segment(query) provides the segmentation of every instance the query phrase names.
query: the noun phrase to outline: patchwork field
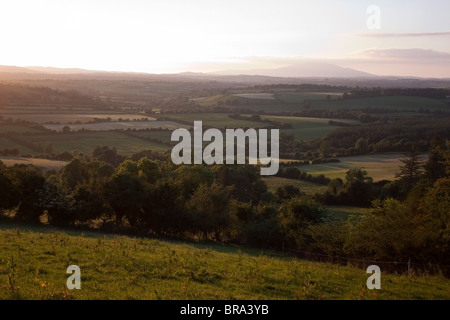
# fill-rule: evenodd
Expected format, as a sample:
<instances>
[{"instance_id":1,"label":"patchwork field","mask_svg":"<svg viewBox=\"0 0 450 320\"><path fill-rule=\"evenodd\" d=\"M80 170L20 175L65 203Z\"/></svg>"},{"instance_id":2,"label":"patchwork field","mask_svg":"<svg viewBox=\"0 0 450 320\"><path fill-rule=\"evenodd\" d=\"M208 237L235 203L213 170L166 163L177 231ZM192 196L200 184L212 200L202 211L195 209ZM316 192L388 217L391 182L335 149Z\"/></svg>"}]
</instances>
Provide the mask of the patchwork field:
<instances>
[{"instance_id":1,"label":"patchwork field","mask_svg":"<svg viewBox=\"0 0 450 320\"><path fill-rule=\"evenodd\" d=\"M28 112L19 113L15 112L2 112L1 115L5 120L10 119L14 120L19 119L41 124L47 124L51 123L58 124L65 124L78 122L85 123L94 121L96 119L111 119L111 121L117 121L126 119L131 121L136 120L146 119L150 121L155 120L156 118L141 114L113 113L100 113L96 112L90 113L91 112L83 113L64 113Z\"/></svg>"},{"instance_id":2,"label":"patchwork field","mask_svg":"<svg viewBox=\"0 0 450 320\"><path fill-rule=\"evenodd\" d=\"M273 93L242 93L240 94L234 94L233 96L241 97L245 98L252 99L274 100L275 98Z\"/></svg>"},{"instance_id":3,"label":"patchwork field","mask_svg":"<svg viewBox=\"0 0 450 320\"><path fill-rule=\"evenodd\" d=\"M247 120L233 119L229 118L228 114L204 113L188 113L186 114L177 114L163 115L167 118L174 121L183 121L183 123L189 123L193 125L194 121L202 121L203 125L206 126L220 129L231 128L258 128L267 127L268 123Z\"/></svg>"},{"instance_id":4,"label":"patchwork field","mask_svg":"<svg viewBox=\"0 0 450 320\"><path fill-rule=\"evenodd\" d=\"M367 274L365 268L307 261L261 251L228 246L174 242L151 239L108 235L90 232L60 231L43 227L19 228L0 223L0 299L153 299L196 299L223 299L227 300L244 299L301 299L446 299L450 298L450 281L441 276L405 276L384 273L382 279L382 289L374 292L366 288ZM66 272L67 266L76 264L81 270L81 290L68 290L66 286L68 276Z\"/></svg>"},{"instance_id":5,"label":"patchwork field","mask_svg":"<svg viewBox=\"0 0 450 320\"><path fill-rule=\"evenodd\" d=\"M38 135L30 136L28 141L35 144L40 144L44 146L51 144L55 153L60 153L66 151L72 152L76 151L85 154L90 155L96 146L106 146L117 149L118 153L125 155L129 155L144 150L151 149L157 152L165 152L170 148L165 145L147 141L120 133L121 132L107 131L99 131L97 132L81 132L65 134Z\"/></svg>"},{"instance_id":6,"label":"patchwork field","mask_svg":"<svg viewBox=\"0 0 450 320\"><path fill-rule=\"evenodd\" d=\"M286 185L291 185L298 188L300 191L309 195L312 195L316 193L322 193L327 190L327 186L324 186L305 181L284 178L272 176L268 177L262 177L263 181L265 182L267 186L269 191L276 193L277 189Z\"/></svg>"},{"instance_id":7,"label":"patchwork field","mask_svg":"<svg viewBox=\"0 0 450 320\"><path fill-rule=\"evenodd\" d=\"M127 121L123 122L119 121L112 122L91 123L85 124L71 124L67 125L61 124L45 124L44 126L49 129L60 132L62 132L64 126L68 126L71 131L78 131L82 130L97 131L120 130L134 129L138 130L147 129L157 129L157 128L174 130L178 128L190 128L190 126L183 125L172 121Z\"/></svg>"},{"instance_id":8,"label":"patchwork field","mask_svg":"<svg viewBox=\"0 0 450 320\"><path fill-rule=\"evenodd\" d=\"M31 165L40 168L44 170L59 170L59 169L67 164L67 162L63 161L52 160L44 159L31 158L17 157L10 157L0 156L0 161L4 163L7 166L11 166L16 164L20 164Z\"/></svg>"},{"instance_id":9,"label":"patchwork field","mask_svg":"<svg viewBox=\"0 0 450 320\"><path fill-rule=\"evenodd\" d=\"M333 130L339 128L338 126L331 125L328 123L331 119L318 118L296 117L274 116L262 116L261 118L275 121L292 125L292 129L283 129L280 131L288 134L292 134L296 139L305 140L311 140L323 137ZM360 122L356 120L343 120L339 119L340 123L341 122L352 124L359 124Z\"/></svg>"},{"instance_id":10,"label":"patchwork field","mask_svg":"<svg viewBox=\"0 0 450 320\"><path fill-rule=\"evenodd\" d=\"M399 166L402 164L400 159L405 157L405 155L400 153L388 153L384 154L353 156L339 158L340 163L332 163L308 165L298 167L301 171L305 171L313 175L317 175L322 174L331 179L338 178L344 179L345 175L348 170L361 168L368 172L368 176L372 177L374 181L385 180L394 180L395 174L399 172Z\"/></svg>"},{"instance_id":11,"label":"patchwork field","mask_svg":"<svg viewBox=\"0 0 450 320\"><path fill-rule=\"evenodd\" d=\"M20 125L0 124L0 134L5 133L40 133L45 132L45 130L41 130L29 127L29 126Z\"/></svg>"},{"instance_id":12,"label":"patchwork field","mask_svg":"<svg viewBox=\"0 0 450 320\"><path fill-rule=\"evenodd\" d=\"M309 110L353 110L376 109L386 109L401 115L407 116L411 115L411 111L416 114L419 110L429 110L430 112L441 111L449 112L450 108L447 101L422 97L406 96L396 96L374 97L351 99L340 99L340 93L312 92L300 92L298 93L279 93L274 95L275 100L269 99L255 99L245 98L241 96L237 97L232 95L223 95L205 98L197 102L201 106L216 106L221 104L234 106L240 109L245 109L254 112L262 111L267 112L297 112L306 110L303 101L310 100ZM326 98L329 94L329 99Z\"/></svg>"}]
</instances>

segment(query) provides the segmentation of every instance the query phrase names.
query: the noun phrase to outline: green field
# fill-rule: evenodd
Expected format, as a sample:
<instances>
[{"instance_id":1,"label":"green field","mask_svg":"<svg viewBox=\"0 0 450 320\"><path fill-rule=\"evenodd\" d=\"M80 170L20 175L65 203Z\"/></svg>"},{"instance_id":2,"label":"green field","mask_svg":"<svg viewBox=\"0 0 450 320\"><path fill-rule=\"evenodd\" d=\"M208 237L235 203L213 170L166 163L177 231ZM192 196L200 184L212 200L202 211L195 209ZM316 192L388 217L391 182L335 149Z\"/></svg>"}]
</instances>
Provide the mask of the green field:
<instances>
[{"instance_id":1,"label":"green field","mask_svg":"<svg viewBox=\"0 0 450 320\"><path fill-rule=\"evenodd\" d=\"M216 128L220 129L231 128L255 128L268 127L268 123L247 120L231 119L228 116L228 114L204 113L188 113L186 114L176 114L164 115L164 117L174 121L186 121L193 125L194 121L202 121L204 126Z\"/></svg>"},{"instance_id":2,"label":"green field","mask_svg":"<svg viewBox=\"0 0 450 320\"><path fill-rule=\"evenodd\" d=\"M286 185L292 185L298 188L300 191L305 193L309 195L313 195L316 193L322 193L327 190L327 186L324 186L305 181L284 178L272 176L270 177L265 177L261 179L267 184L268 190L274 193L278 190L277 189Z\"/></svg>"},{"instance_id":3,"label":"green field","mask_svg":"<svg viewBox=\"0 0 450 320\"><path fill-rule=\"evenodd\" d=\"M352 156L340 158L339 157L340 163L331 163L308 165L298 167L301 171L305 171L313 175L317 175L322 174L331 179L338 178L344 179L345 175L348 170L361 168L368 172L368 176L372 177L374 181L385 180L394 180L395 174L399 172L399 166L402 164L400 159L405 157L405 154L395 153L387 153L385 154L366 155L358 156Z\"/></svg>"},{"instance_id":4,"label":"green field","mask_svg":"<svg viewBox=\"0 0 450 320\"><path fill-rule=\"evenodd\" d=\"M275 116L261 116L261 119L265 119L292 125L292 129L281 129L281 132L288 134L293 134L295 138L305 140L317 139L323 137L331 131L338 128L338 126L330 125L327 123L332 119L299 117ZM227 114L203 113L194 113L190 114L175 114L165 115L165 117L175 121L186 121L193 124L194 121L202 121L204 126L222 129L229 128L260 128L269 126L270 124L264 122L235 119L230 119ZM338 120L342 122L354 124L358 124L361 122L354 120Z\"/></svg>"},{"instance_id":5,"label":"green field","mask_svg":"<svg viewBox=\"0 0 450 320\"><path fill-rule=\"evenodd\" d=\"M27 137L30 142L45 146L51 143L55 153L60 153L66 151L72 152L75 151L81 152L84 154L90 155L97 146L106 146L117 149L118 153L125 155L130 155L148 149L158 152L165 152L170 148L166 145L145 141L145 140L129 136L119 132L109 131L99 131L97 132L81 132L65 134L35 135Z\"/></svg>"},{"instance_id":6,"label":"green field","mask_svg":"<svg viewBox=\"0 0 450 320\"><path fill-rule=\"evenodd\" d=\"M327 96L329 96L331 100L335 100L341 98L343 93L329 92L300 92L296 93L279 93L275 95L276 99L277 99L283 102L290 103L300 103L307 99L312 100L327 100Z\"/></svg>"},{"instance_id":7,"label":"green field","mask_svg":"<svg viewBox=\"0 0 450 320\"><path fill-rule=\"evenodd\" d=\"M226 101L234 98L238 99L235 107L255 112L261 111L268 112L295 112L304 111L305 107L302 103L306 98L312 101L309 110L328 110L332 111L343 110L387 109L402 115L408 116L417 112L421 109L428 110L432 112L439 111L450 111L447 101L422 97L406 96L396 96L374 97L351 99L340 99L330 93L283 93L275 94L275 100L263 99L250 99L241 97L229 96L218 96L205 98L197 103L202 106L212 106L216 105L221 101ZM330 94L331 99L326 99L327 94Z\"/></svg>"},{"instance_id":8,"label":"green field","mask_svg":"<svg viewBox=\"0 0 450 320\"><path fill-rule=\"evenodd\" d=\"M5 133L40 133L45 132L44 130L40 130L26 126L22 125L14 125L4 124L0 124L0 134Z\"/></svg>"},{"instance_id":9,"label":"green field","mask_svg":"<svg viewBox=\"0 0 450 320\"><path fill-rule=\"evenodd\" d=\"M63 161L44 159L33 158L15 157L10 157L0 156L0 161L2 162L7 166L11 166L17 164L21 164L30 165L46 170L59 170L59 169L67 164L67 162Z\"/></svg>"},{"instance_id":10,"label":"green field","mask_svg":"<svg viewBox=\"0 0 450 320\"><path fill-rule=\"evenodd\" d=\"M16 148L19 150L19 154L34 154L35 152L31 149L25 146L21 145L19 145L15 142L6 137L1 137L0 135L0 150L7 149L12 149Z\"/></svg>"},{"instance_id":11,"label":"green field","mask_svg":"<svg viewBox=\"0 0 450 320\"><path fill-rule=\"evenodd\" d=\"M83 123L91 122L97 119L105 119L109 118L113 121L119 121L119 119L138 120L145 118L149 120L154 120L156 118L141 114L121 113L113 113L109 112L105 113L93 112L77 113L82 111L80 111L73 113L59 113L55 111L51 113L37 110L33 112L24 112L20 113L16 112L2 112L3 119L12 119L14 120L19 119L40 124L55 123L65 124L78 122Z\"/></svg>"},{"instance_id":12,"label":"green field","mask_svg":"<svg viewBox=\"0 0 450 320\"><path fill-rule=\"evenodd\" d=\"M97 131L122 130L133 129L137 130L150 129L159 129L157 128L165 129L174 130L178 128L190 128L190 126L183 125L172 121L123 121L125 122L117 121L112 122L91 123L85 124L71 124L67 125L61 124L49 124L43 125L48 129L60 132L62 132L64 127L67 126L69 127L71 131L78 131L82 130Z\"/></svg>"},{"instance_id":13,"label":"green field","mask_svg":"<svg viewBox=\"0 0 450 320\"><path fill-rule=\"evenodd\" d=\"M215 245L190 244L148 239L106 235L89 232L63 232L43 227L23 228L19 229L4 224L0 226L0 299L196 299L214 300L219 299L410 299L450 299L450 281L441 276L417 275L407 276L383 273L381 280L381 290L371 291L366 288L367 273L364 268L306 261L270 253L263 253L257 250L241 250L235 247ZM81 271L81 290L68 290L66 286L68 275L65 271L69 265L78 265Z\"/></svg>"},{"instance_id":14,"label":"green field","mask_svg":"<svg viewBox=\"0 0 450 320\"><path fill-rule=\"evenodd\" d=\"M281 132L288 134L292 134L296 139L305 140L311 140L323 137L333 130L334 130L340 127L332 125L330 126L328 122L333 119L298 117L276 116L262 116L261 118L288 124L292 124L292 129L282 129ZM348 123L353 124L359 124L360 122L356 120L343 120L339 119L340 122Z\"/></svg>"}]
</instances>

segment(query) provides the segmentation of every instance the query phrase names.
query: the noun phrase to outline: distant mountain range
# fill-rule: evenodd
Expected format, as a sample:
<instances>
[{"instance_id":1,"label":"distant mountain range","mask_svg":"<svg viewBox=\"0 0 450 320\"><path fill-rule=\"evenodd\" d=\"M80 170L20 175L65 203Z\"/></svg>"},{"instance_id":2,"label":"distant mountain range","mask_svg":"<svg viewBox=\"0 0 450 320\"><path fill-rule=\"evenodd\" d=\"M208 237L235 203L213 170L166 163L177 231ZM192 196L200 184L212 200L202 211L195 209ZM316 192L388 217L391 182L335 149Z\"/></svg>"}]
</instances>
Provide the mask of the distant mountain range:
<instances>
[{"instance_id":1,"label":"distant mountain range","mask_svg":"<svg viewBox=\"0 0 450 320\"><path fill-rule=\"evenodd\" d=\"M376 77L375 75L349 68L344 68L333 64L318 62L305 62L280 68L272 69L237 70L226 70L214 72L211 74L222 75L239 75L243 74L248 75L254 75L276 77L312 78L316 77L325 78L329 77L346 78L354 78L359 77L361 78Z\"/></svg>"},{"instance_id":2,"label":"distant mountain range","mask_svg":"<svg viewBox=\"0 0 450 320\"><path fill-rule=\"evenodd\" d=\"M188 72L180 73L179 75L193 76L224 75L252 75L274 77L307 78L325 78L329 77L336 78L363 78L376 77L375 75L349 68L344 68L333 64L317 62L306 62L275 69L234 70L226 70L208 73L196 73ZM11 73L37 74L38 73L63 75L78 74L107 73L106 71L99 71L76 68L63 68L45 67L33 66L27 67L5 66L0 66L0 72Z\"/></svg>"},{"instance_id":3,"label":"distant mountain range","mask_svg":"<svg viewBox=\"0 0 450 320\"><path fill-rule=\"evenodd\" d=\"M0 66L0 72L9 73L15 73L38 74L79 74L102 73L105 71L96 71L77 68L63 68L47 67L31 66L27 67L7 66Z\"/></svg>"}]
</instances>

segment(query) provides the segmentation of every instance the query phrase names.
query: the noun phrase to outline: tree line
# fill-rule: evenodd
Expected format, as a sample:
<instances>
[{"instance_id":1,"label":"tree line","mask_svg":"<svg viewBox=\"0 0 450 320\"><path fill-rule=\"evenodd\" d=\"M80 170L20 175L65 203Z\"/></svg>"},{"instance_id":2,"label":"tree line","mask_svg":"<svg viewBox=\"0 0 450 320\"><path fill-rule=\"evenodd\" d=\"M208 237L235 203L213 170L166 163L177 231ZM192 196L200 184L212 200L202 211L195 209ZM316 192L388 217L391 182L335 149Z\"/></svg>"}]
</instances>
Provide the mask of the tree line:
<instances>
[{"instance_id":1,"label":"tree line","mask_svg":"<svg viewBox=\"0 0 450 320\"><path fill-rule=\"evenodd\" d=\"M145 157L135 160L122 158L108 148L100 148L89 158L78 156L58 172L42 173L39 169L23 165L7 167L0 162L0 199L1 219L12 219L28 223L45 223L60 227L96 228L102 231L126 233L143 236L154 235L194 240L224 242L269 249L307 250L326 255L332 259L337 256L362 259L403 261L432 266L448 273L450 234L450 152L442 141L436 138L428 160L424 164L413 154L406 158L396 180L379 187L360 169L350 170L344 181L332 180L326 193L308 196L292 185L286 185L273 192L269 192L256 167L248 165L194 166L176 166L169 162L149 160ZM353 217L347 220L338 219L325 207L327 203L371 206L370 213Z\"/></svg>"}]
</instances>

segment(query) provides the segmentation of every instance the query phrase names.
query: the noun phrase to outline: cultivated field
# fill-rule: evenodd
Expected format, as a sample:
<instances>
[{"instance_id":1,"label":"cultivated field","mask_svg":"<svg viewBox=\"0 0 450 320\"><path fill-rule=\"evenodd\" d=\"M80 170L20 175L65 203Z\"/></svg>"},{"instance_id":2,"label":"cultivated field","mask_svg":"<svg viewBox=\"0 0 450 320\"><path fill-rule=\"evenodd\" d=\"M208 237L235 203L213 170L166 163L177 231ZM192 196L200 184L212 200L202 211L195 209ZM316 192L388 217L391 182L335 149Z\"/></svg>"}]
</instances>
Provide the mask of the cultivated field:
<instances>
[{"instance_id":1,"label":"cultivated field","mask_svg":"<svg viewBox=\"0 0 450 320\"><path fill-rule=\"evenodd\" d=\"M371 291L366 288L367 275L365 268L306 261L248 249L242 250L235 247L215 245L189 244L140 238L133 238L88 232L83 233L71 231L61 232L42 227L16 228L3 224L0 228L0 299L203 299L306 299L450 299L450 281L440 276L417 275L405 276L383 273L381 290ZM78 265L81 270L81 290L68 290L66 286L67 275L66 270L69 265Z\"/></svg>"},{"instance_id":2,"label":"cultivated field","mask_svg":"<svg viewBox=\"0 0 450 320\"><path fill-rule=\"evenodd\" d=\"M242 93L240 94L234 94L233 96L241 97L245 98L252 99L274 100L275 98L273 93Z\"/></svg>"},{"instance_id":3,"label":"cultivated field","mask_svg":"<svg viewBox=\"0 0 450 320\"><path fill-rule=\"evenodd\" d=\"M44 159L33 158L15 157L10 157L0 156L0 161L4 163L7 166L11 166L16 164L20 164L31 165L40 168L44 170L56 170L56 171L67 164L67 162L63 161Z\"/></svg>"},{"instance_id":4,"label":"cultivated field","mask_svg":"<svg viewBox=\"0 0 450 320\"><path fill-rule=\"evenodd\" d=\"M305 181L272 176L270 177L264 177L263 180L267 186L269 191L276 193L277 189L286 185L291 185L297 187L300 191L309 195L313 195L316 193L322 193L327 190L327 186L324 186Z\"/></svg>"},{"instance_id":5,"label":"cultivated field","mask_svg":"<svg viewBox=\"0 0 450 320\"><path fill-rule=\"evenodd\" d=\"M74 152L74 151L84 153L82 154L90 155L97 146L106 146L117 149L118 153L125 155L131 155L140 151L151 149L157 152L165 152L170 148L165 145L147 141L127 135L123 133L112 131L99 131L97 132L80 132L64 134L35 135L27 137L29 142L36 144L40 144L44 146L51 144L55 153L60 153L65 151Z\"/></svg>"},{"instance_id":6,"label":"cultivated field","mask_svg":"<svg viewBox=\"0 0 450 320\"><path fill-rule=\"evenodd\" d=\"M119 113L102 113L96 112L76 113L58 113L57 111L51 112L42 112L34 111L17 113L19 112L2 112L0 115L5 119L10 119L14 120L19 119L41 124L47 124L51 123L56 124L66 124L78 122L83 123L91 122L97 119L109 119L112 121L127 120L131 121L145 119L150 120L157 120L153 117L141 114Z\"/></svg>"},{"instance_id":7,"label":"cultivated field","mask_svg":"<svg viewBox=\"0 0 450 320\"><path fill-rule=\"evenodd\" d=\"M283 129L280 131L288 134L292 134L296 139L305 140L311 140L324 137L330 132L335 129L339 128L338 126L330 125L328 122L333 119L301 117L273 116L262 116L262 119L266 119L276 121L280 123L284 123L292 125L292 129ZM343 120L339 119L340 122L348 123L353 124L358 124L361 122L354 120Z\"/></svg>"},{"instance_id":8,"label":"cultivated field","mask_svg":"<svg viewBox=\"0 0 450 320\"><path fill-rule=\"evenodd\" d=\"M187 114L177 114L163 115L167 118L174 121L183 121L183 123L189 123L193 126L194 121L201 121L205 127L211 127L220 129L231 128L256 128L267 127L268 123L247 120L233 119L229 118L228 114L208 113L189 113Z\"/></svg>"},{"instance_id":9,"label":"cultivated field","mask_svg":"<svg viewBox=\"0 0 450 320\"><path fill-rule=\"evenodd\" d=\"M178 128L190 128L190 126L183 125L172 121L124 121L126 122L118 121L112 122L91 123L87 124L71 124L67 125L59 124L45 124L44 126L49 129L55 131L62 132L64 127L67 126L69 127L71 131L78 131L82 130L97 131L120 130L135 129L135 130L150 129L157 129L157 128L174 130Z\"/></svg>"},{"instance_id":10,"label":"cultivated field","mask_svg":"<svg viewBox=\"0 0 450 320\"><path fill-rule=\"evenodd\" d=\"M308 165L298 167L301 171L305 171L313 175L317 175L322 174L331 179L338 178L344 179L345 175L348 170L361 168L368 172L368 176L372 177L374 181L385 180L394 180L395 174L399 172L399 166L402 165L400 159L405 157L405 155L400 153L387 153L385 154L380 154L344 157L339 159L341 163L332 163Z\"/></svg>"},{"instance_id":11,"label":"cultivated field","mask_svg":"<svg viewBox=\"0 0 450 320\"><path fill-rule=\"evenodd\" d=\"M408 96L394 96L372 97L353 99L341 99L339 93L316 92L300 92L298 93L278 93L274 95L275 100L265 99L257 99L245 98L241 96L237 97L233 95L222 95L205 98L197 102L201 106L205 106L209 107L227 103L240 109L245 109L251 112L255 112L262 111L271 113L276 112L296 112L308 110L328 110L332 111L343 110L366 110L385 109L403 116L410 116L416 114L421 110L427 110L431 112L442 111L449 111L448 100L441 100L422 97ZM305 100L310 100L310 104L307 108L304 104Z\"/></svg>"}]
</instances>

